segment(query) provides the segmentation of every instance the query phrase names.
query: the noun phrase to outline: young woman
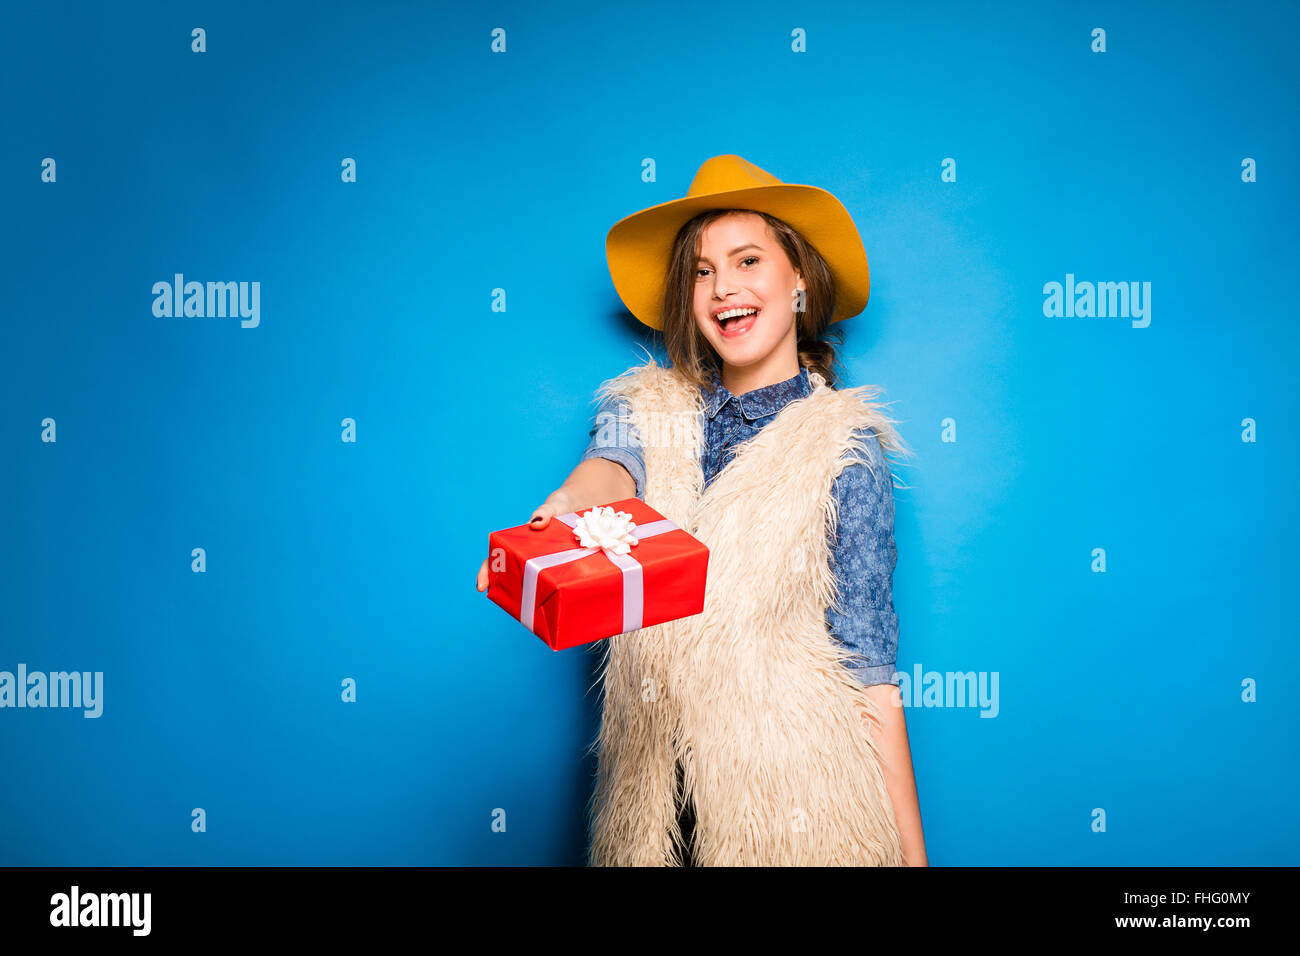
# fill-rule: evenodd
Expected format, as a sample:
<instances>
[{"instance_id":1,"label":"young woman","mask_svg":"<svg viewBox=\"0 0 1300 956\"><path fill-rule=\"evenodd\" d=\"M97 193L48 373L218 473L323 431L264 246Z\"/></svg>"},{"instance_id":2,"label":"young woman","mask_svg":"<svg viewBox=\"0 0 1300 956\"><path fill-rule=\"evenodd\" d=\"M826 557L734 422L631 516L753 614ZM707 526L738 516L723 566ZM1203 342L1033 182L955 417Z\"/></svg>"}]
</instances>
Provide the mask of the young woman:
<instances>
[{"instance_id":1,"label":"young woman","mask_svg":"<svg viewBox=\"0 0 1300 956\"><path fill-rule=\"evenodd\" d=\"M870 288L866 255L850 215L833 195L816 187L784 183L736 155L713 157L700 168L686 197L629 215L611 230L606 247L615 288L635 317L663 333L670 366L648 361L602 384L594 438L573 474L532 514L531 525L543 529L553 516L637 496L711 547L704 613L601 641L603 703L597 784L591 808L593 865L927 865L903 710L894 675L898 630L890 593L894 565L892 478L883 451L908 452L870 387L836 390L830 324L862 312ZM487 562L479 571L478 590L487 589Z\"/></svg>"}]
</instances>

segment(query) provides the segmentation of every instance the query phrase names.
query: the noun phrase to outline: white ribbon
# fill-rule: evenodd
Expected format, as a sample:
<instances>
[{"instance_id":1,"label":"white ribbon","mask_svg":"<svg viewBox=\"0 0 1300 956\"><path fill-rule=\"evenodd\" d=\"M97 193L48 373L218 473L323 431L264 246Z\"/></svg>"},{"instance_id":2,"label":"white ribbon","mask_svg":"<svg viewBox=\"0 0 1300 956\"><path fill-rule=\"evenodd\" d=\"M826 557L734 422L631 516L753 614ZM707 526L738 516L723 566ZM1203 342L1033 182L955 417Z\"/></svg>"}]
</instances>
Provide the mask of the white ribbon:
<instances>
[{"instance_id":1,"label":"white ribbon","mask_svg":"<svg viewBox=\"0 0 1300 956\"><path fill-rule=\"evenodd\" d=\"M613 554L625 555L639 542L635 535L636 525L629 513L614 510L613 506L599 506L585 512L576 520L575 534L583 547L600 547Z\"/></svg>"},{"instance_id":2,"label":"white ribbon","mask_svg":"<svg viewBox=\"0 0 1300 956\"><path fill-rule=\"evenodd\" d=\"M527 559L524 570L520 621L530 630L537 634L534 624L537 582L541 571L547 568L568 563L601 552L623 572L623 633L642 628L644 608L643 571L641 564L629 554L617 554L613 547L581 547ZM678 530L678 526L665 518L635 527L637 541L673 530ZM576 511L555 517L571 528L576 528L579 516Z\"/></svg>"}]
</instances>

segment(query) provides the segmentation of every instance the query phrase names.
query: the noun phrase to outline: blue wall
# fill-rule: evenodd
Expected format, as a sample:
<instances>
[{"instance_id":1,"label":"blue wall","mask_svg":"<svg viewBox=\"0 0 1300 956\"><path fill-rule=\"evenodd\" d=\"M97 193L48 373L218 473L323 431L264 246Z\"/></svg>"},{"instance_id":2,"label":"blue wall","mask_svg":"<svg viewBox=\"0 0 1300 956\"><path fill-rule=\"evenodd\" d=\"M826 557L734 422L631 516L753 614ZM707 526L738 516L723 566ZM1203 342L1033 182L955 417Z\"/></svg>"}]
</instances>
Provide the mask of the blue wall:
<instances>
[{"instance_id":1,"label":"blue wall","mask_svg":"<svg viewBox=\"0 0 1300 956\"><path fill-rule=\"evenodd\" d=\"M897 468L899 670L998 674L997 717L973 707L914 707L906 712L932 864L1296 864L1296 549L1296 188L1296 7L1282 4L663 4L559 10L528 2L470 10L421 4L45 4L7 9L0 35L5 133L0 158L6 301L0 372L1 670L103 672L103 716L89 720L73 709L0 709L0 862L12 864L581 864L597 714L590 654L550 651L471 585L491 530L520 523L570 471L587 442L596 385L660 346L619 307L604 261L605 231L623 215L682 195L704 158L736 152L785 180L830 188L856 217L872 264L871 304L844 326L848 384L881 383L917 458ZM152 286L178 273L197 281L258 281L260 320L154 316ZM1074 280L1150 283L1150 320L1045 316L1045 284ZM494 27L507 30L507 53L490 52ZM206 53L191 52L191 28L206 29ZM343 158L356 159L357 182L341 181ZM192 548L206 549L206 572L191 571ZM206 833L191 832L192 809L206 810ZM351 677L358 701L340 701L340 681Z\"/></svg>"}]
</instances>

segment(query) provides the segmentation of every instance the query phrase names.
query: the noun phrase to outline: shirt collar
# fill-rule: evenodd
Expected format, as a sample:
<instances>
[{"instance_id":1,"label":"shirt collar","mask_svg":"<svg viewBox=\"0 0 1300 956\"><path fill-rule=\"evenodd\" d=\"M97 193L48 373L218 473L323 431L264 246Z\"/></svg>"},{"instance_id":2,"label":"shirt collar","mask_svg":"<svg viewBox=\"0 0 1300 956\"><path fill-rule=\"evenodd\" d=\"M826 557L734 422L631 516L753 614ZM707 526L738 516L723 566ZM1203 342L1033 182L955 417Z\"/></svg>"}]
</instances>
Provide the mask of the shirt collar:
<instances>
[{"instance_id":1,"label":"shirt collar","mask_svg":"<svg viewBox=\"0 0 1300 956\"><path fill-rule=\"evenodd\" d=\"M806 367L801 367L799 373L790 379L750 391L738 396L733 395L723 386L717 370L710 370L711 392L706 390L704 396L705 408L710 419L714 418L728 401L735 401L742 416L750 421L777 413L791 401L808 396L813 390Z\"/></svg>"}]
</instances>

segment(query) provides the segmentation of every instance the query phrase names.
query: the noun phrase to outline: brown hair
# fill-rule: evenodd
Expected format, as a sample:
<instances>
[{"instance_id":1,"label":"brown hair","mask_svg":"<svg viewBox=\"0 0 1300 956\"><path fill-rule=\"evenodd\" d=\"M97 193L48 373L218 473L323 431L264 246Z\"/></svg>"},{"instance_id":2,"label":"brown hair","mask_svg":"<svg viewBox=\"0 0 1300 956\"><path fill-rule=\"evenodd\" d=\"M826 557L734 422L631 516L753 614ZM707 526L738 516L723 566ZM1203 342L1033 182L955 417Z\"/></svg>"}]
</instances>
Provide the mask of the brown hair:
<instances>
[{"instance_id":1,"label":"brown hair","mask_svg":"<svg viewBox=\"0 0 1300 956\"><path fill-rule=\"evenodd\" d=\"M805 311L796 313L798 363L818 372L831 387L838 381L834 369L839 365L836 345L842 345L843 331L830 327L836 301L834 281L829 267L819 252L799 233L783 221L766 213L748 209L715 209L701 213L682 226L675 239L668 266L663 309L665 345L671 364L694 385L709 388L711 371L722 372L720 358L699 327L694 316L693 303L700 240L704 229L715 220L732 213L749 213L761 216L785 252L793 268L803 277L806 286Z\"/></svg>"}]
</instances>

